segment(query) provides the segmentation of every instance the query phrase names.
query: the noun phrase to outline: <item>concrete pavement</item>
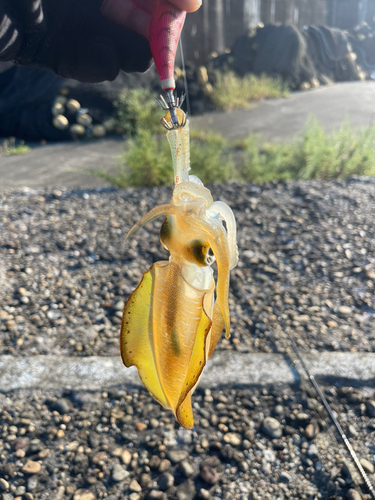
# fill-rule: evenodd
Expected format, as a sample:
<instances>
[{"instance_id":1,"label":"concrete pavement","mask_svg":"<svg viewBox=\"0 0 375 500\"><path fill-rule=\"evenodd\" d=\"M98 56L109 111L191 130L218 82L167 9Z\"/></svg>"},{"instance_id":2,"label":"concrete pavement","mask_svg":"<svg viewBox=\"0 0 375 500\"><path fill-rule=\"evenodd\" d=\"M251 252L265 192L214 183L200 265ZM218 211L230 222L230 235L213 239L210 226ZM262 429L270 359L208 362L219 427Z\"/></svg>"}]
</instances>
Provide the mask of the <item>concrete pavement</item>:
<instances>
[{"instance_id":1,"label":"concrete pavement","mask_svg":"<svg viewBox=\"0 0 375 500\"><path fill-rule=\"evenodd\" d=\"M86 357L32 356L24 358L5 355L0 357L0 392L8 392L13 390L34 388L49 389L101 390L112 386L125 385L139 385L140 383L135 367L126 370L119 357L102 357L96 356ZM246 354L229 351L217 351L208 363L199 386L210 388L225 386L234 386L292 384L298 380L295 369L289 365L284 356L279 354L251 353ZM311 352L304 354L304 360L312 374L324 383L335 384L362 385L374 388L375 380L375 353Z\"/></svg>"}]
</instances>

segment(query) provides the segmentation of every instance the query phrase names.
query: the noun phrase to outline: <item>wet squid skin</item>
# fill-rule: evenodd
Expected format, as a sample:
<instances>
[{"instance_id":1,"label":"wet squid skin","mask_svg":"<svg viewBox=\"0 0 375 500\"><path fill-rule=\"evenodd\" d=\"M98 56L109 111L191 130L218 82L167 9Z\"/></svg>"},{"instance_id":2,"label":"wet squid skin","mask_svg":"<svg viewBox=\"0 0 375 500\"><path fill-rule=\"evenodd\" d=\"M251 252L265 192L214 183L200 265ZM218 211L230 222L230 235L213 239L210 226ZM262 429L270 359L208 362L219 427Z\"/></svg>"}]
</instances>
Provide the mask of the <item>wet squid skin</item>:
<instances>
[{"instance_id":1,"label":"wet squid skin","mask_svg":"<svg viewBox=\"0 0 375 500\"><path fill-rule=\"evenodd\" d=\"M145 272L140 283L125 305L121 331L121 351L123 362L127 367L136 366L142 381L152 396L166 408L171 409L182 426L190 430L194 426L191 402L191 396L199 380L207 360L212 354L224 327L228 337L230 333L228 298L230 270L237 264L236 228L233 215L229 207L222 202L213 202L211 194L196 177L183 175L187 181L178 183L175 187L171 203L154 208L130 230L129 237L139 228L161 216L165 216L160 233L160 241L170 253L169 261L158 262ZM218 277L216 287L211 264L217 259Z\"/></svg>"}]
</instances>

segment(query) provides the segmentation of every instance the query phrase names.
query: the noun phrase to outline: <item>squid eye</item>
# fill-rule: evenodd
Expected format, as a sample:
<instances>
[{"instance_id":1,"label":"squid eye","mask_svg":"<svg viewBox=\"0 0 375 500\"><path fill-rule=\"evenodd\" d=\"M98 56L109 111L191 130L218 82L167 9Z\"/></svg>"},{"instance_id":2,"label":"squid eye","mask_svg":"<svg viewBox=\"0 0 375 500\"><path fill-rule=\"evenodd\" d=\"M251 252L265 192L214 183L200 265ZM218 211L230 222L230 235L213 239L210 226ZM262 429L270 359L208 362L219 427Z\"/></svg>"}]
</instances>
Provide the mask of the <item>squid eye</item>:
<instances>
[{"instance_id":1,"label":"squid eye","mask_svg":"<svg viewBox=\"0 0 375 500\"><path fill-rule=\"evenodd\" d=\"M160 240L162 244L166 247L166 246L172 235L172 217L170 216L166 216L160 230Z\"/></svg>"},{"instance_id":2,"label":"squid eye","mask_svg":"<svg viewBox=\"0 0 375 500\"><path fill-rule=\"evenodd\" d=\"M198 263L202 265L206 265L206 247L202 241L196 240L191 243L191 251L194 257L194 260Z\"/></svg>"},{"instance_id":3,"label":"squid eye","mask_svg":"<svg viewBox=\"0 0 375 500\"><path fill-rule=\"evenodd\" d=\"M214 263L215 259L215 257L213 251L211 247L209 247L206 254L206 258L205 260L207 265L212 265Z\"/></svg>"}]
</instances>

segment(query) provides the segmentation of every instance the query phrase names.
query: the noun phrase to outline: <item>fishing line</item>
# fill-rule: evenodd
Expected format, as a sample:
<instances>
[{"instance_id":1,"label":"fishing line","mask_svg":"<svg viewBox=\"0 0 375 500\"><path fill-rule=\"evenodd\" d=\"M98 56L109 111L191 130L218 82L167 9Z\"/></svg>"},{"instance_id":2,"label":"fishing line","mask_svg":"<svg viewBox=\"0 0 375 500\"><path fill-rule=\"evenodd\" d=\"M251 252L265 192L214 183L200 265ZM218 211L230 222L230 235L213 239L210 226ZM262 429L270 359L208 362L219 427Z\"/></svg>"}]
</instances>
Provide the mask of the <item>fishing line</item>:
<instances>
[{"instance_id":1,"label":"fishing line","mask_svg":"<svg viewBox=\"0 0 375 500\"><path fill-rule=\"evenodd\" d=\"M180 37L179 43L180 47L181 57L182 67L184 80L184 84L186 97L186 102L188 115L191 116L191 112L189 95L186 71L184 54L183 49L182 41L182 37Z\"/></svg>"},{"instance_id":2,"label":"fishing line","mask_svg":"<svg viewBox=\"0 0 375 500\"><path fill-rule=\"evenodd\" d=\"M252 278L264 295L275 316L276 316L284 334L286 335L299 362L308 379L314 388L325 408L330 418L337 430L362 478L364 481L373 499L375 500L375 491L355 452L343 430L334 412L331 408L320 387L314 376L310 372L298 348L293 336L288 331L282 317L274 305L266 291L263 288L256 277L251 265L247 266L250 271ZM295 368L298 373L298 369L296 366Z\"/></svg>"}]
</instances>

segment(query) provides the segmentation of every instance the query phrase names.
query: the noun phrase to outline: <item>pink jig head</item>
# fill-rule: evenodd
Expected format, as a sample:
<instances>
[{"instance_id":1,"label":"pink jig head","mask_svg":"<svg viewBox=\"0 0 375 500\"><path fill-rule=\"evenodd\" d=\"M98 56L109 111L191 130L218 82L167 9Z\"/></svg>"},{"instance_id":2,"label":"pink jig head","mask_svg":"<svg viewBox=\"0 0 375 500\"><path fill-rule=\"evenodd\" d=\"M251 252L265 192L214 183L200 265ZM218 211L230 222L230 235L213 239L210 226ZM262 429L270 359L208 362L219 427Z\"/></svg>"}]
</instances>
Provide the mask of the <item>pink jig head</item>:
<instances>
[{"instance_id":1,"label":"pink jig head","mask_svg":"<svg viewBox=\"0 0 375 500\"><path fill-rule=\"evenodd\" d=\"M149 37L151 50L155 64L161 83L162 89L167 92L175 89L174 71L175 57L180 34L186 17L186 12L181 11L171 4L166 0L156 0L154 9L151 21Z\"/></svg>"}]
</instances>

